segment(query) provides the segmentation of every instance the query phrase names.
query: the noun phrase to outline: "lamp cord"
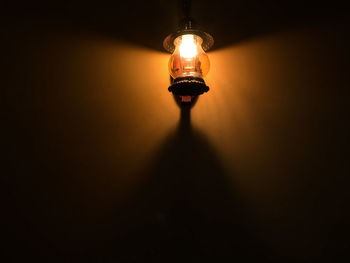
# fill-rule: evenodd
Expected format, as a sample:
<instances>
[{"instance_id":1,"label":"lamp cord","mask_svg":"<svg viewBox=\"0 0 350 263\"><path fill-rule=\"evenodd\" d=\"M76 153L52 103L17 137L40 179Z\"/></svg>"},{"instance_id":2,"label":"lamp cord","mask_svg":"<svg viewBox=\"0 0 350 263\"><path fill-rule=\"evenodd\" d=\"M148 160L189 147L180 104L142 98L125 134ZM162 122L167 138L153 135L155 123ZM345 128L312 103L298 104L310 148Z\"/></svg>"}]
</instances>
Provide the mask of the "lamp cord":
<instances>
[{"instance_id":1,"label":"lamp cord","mask_svg":"<svg viewBox=\"0 0 350 263\"><path fill-rule=\"evenodd\" d=\"M180 27L183 29L192 29L194 26L194 22L190 15L191 10L192 2L191 0L181 0L181 7L183 15L183 19L181 20Z\"/></svg>"},{"instance_id":2,"label":"lamp cord","mask_svg":"<svg viewBox=\"0 0 350 263\"><path fill-rule=\"evenodd\" d=\"M184 19L188 20L189 19L190 19L191 4L191 0L182 0L182 10L184 15Z\"/></svg>"}]
</instances>

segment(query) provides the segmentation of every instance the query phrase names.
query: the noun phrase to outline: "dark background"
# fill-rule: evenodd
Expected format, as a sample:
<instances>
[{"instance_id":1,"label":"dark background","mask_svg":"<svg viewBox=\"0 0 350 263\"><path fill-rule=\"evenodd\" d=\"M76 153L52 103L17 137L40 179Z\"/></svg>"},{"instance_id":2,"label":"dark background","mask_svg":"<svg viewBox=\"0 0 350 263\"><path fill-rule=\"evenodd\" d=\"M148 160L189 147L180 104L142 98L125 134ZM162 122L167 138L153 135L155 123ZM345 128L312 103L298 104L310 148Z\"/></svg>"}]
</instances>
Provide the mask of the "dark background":
<instances>
[{"instance_id":1,"label":"dark background","mask_svg":"<svg viewBox=\"0 0 350 263\"><path fill-rule=\"evenodd\" d=\"M349 72L348 9L338 1L193 1L192 15L201 26L214 36L215 44L210 56L211 70L206 80L211 89L209 93L201 96L193 108L179 107L168 90L167 54L163 52L162 42L166 35L174 31L182 15L179 1L155 1L97 2L30 1L23 3L7 1L1 7L2 57L1 112L1 148L3 153L1 175L2 262L17 262L28 260L55 262L218 262L255 260L261 262L338 262L349 258L349 153L348 104Z\"/></svg>"}]
</instances>

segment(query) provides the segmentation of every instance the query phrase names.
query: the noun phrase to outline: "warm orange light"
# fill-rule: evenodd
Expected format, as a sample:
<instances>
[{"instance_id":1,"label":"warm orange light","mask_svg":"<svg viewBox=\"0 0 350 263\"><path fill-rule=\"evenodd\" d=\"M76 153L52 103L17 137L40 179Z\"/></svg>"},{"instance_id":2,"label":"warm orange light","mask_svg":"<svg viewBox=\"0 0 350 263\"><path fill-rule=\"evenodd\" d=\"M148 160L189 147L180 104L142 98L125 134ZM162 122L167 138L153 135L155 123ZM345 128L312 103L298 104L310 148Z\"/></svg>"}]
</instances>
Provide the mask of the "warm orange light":
<instances>
[{"instance_id":1,"label":"warm orange light","mask_svg":"<svg viewBox=\"0 0 350 263\"><path fill-rule=\"evenodd\" d=\"M191 59L197 55L198 53L196 44L194 40L194 35L184 35L183 34L182 39L179 49L180 49L180 56L187 59Z\"/></svg>"},{"instance_id":2,"label":"warm orange light","mask_svg":"<svg viewBox=\"0 0 350 263\"><path fill-rule=\"evenodd\" d=\"M201 46L203 41L201 37L191 34L186 34L176 38L174 42L175 50L170 58L169 63L169 72L171 76L175 79L179 77L187 77L189 76L202 78L208 73L210 66L209 58Z\"/></svg>"}]
</instances>

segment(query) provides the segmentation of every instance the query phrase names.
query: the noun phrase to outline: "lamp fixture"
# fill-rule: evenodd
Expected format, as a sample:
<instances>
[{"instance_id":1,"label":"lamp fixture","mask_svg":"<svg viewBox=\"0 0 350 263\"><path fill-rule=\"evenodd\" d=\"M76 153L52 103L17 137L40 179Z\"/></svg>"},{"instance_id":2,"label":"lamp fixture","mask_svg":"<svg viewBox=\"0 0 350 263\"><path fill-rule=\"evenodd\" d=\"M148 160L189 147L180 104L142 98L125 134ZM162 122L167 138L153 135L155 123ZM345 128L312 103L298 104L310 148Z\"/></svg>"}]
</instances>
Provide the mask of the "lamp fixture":
<instances>
[{"instance_id":1,"label":"lamp fixture","mask_svg":"<svg viewBox=\"0 0 350 263\"><path fill-rule=\"evenodd\" d=\"M205 52L211 48L214 42L213 37L209 34L196 28L193 21L189 18L185 18L179 30L165 38L163 45L166 50L172 54L169 60L168 68L172 79L172 84L167 89L175 95L180 96L182 102L190 102L194 97L209 91L209 87L205 84L204 78L208 72L210 67L210 62L208 56Z\"/></svg>"}]
</instances>

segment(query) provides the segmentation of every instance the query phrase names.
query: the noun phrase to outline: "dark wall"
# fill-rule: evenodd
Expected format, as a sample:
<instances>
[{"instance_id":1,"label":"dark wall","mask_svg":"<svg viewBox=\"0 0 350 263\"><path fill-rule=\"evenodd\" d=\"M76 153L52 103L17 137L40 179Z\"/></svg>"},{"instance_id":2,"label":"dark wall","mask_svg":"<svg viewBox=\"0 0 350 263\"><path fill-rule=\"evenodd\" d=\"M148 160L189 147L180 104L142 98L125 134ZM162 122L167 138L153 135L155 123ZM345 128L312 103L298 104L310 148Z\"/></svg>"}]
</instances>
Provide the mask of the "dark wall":
<instances>
[{"instance_id":1,"label":"dark wall","mask_svg":"<svg viewBox=\"0 0 350 263\"><path fill-rule=\"evenodd\" d=\"M193 125L206 133L215 147L220 153L222 163L227 170L234 189L240 194L249 210L251 223L258 227L258 236L287 257L298 255L297 259L325 255L338 256L336 250L345 252L348 248L346 236L349 230L346 222L349 215L348 207L349 194L347 188L348 182L348 138L349 130L347 93L348 81L347 42L344 37L345 27L339 24L302 27L286 32L259 38L211 53L212 69L208 81L212 89L211 93L202 97L192 111Z\"/></svg>"},{"instance_id":2,"label":"dark wall","mask_svg":"<svg viewBox=\"0 0 350 263\"><path fill-rule=\"evenodd\" d=\"M63 26L59 26L59 11L38 15L38 20L24 9L18 15L12 10L6 18L9 26L4 29L3 66L4 78L1 87L1 103L3 164L1 174L3 235L6 263L27 259L49 262L162 262L247 260L295 262L330 261L346 256L349 248L348 173L348 55L347 24L338 18L305 22L282 30L271 31L235 41L234 32L227 29L226 43L221 30L221 48L210 52L211 70L206 80L211 89L209 93L201 96L193 108L179 108L168 91L167 54L144 47L153 45L129 40L133 26L124 25L118 38L118 29L112 34L98 33L94 30L79 30L70 24L74 19L63 17ZM51 28L41 21L55 24ZM164 32L166 27L151 31Z\"/></svg>"}]
</instances>

